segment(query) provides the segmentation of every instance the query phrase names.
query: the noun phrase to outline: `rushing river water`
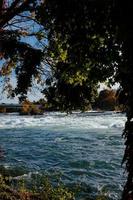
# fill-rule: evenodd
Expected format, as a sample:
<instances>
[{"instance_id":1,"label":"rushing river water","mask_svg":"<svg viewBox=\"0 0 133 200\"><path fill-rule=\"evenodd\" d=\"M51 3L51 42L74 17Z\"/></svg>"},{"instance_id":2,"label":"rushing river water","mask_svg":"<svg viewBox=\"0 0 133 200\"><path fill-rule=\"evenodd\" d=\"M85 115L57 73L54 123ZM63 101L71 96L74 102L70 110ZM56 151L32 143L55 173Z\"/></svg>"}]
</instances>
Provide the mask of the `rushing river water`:
<instances>
[{"instance_id":1,"label":"rushing river water","mask_svg":"<svg viewBox=\"0 0 133 200\"><path fill-rule=\"evenodd\" d=\"M27 169L28 172L43 173L48 172L53 175L61 173L61 177L66 185L80 185L81 190L80 195L80 199L88 199L88 196L93 193L95 194L103 192L115 200L119 199L124 181L123 171L121 165L122 156L123 156L124 147L121 135L124 125L126 119L124 115L110 112L102 113L90 112L92 113L75 113L71 115L67 115L63 113L52 112L50 113L45 113L44 116L29 116L9 115L0 115L0 146L5 152L5 159L0 160L1 164L7 167L15 166Z\"/></svg>"}]
</instances>

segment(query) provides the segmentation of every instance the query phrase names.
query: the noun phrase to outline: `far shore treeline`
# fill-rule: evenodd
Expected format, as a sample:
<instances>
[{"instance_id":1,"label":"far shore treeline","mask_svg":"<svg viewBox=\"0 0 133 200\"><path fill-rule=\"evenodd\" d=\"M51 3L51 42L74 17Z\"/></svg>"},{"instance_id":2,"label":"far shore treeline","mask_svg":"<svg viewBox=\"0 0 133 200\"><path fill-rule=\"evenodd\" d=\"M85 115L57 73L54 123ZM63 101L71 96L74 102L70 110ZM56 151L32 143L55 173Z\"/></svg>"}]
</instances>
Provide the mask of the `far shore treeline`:
<instances>
[{"instance_id":1,"label":"far shore treeline","mask_svg":"<svg viewBox=\"0 0 133 200\"><path fill-rule=\"evenodd\" d=\"M50 103L49 103L44 99L40 99L40 100L35 102L35 101L32 102L28 100L26 100L21 104L6 104L4 103L0 104L0 113L10 113L17 112L21 115L31 115L42 114L46 111L59 111L58 102ZM95 99L92 103L87 105L84 111L94 110L101 111L117 111L124 112L125 110L124 105L123 105L119 102L118 95L118 91L111 89L103 89L105 90L101 90ZM78 108L77 109L78 111Z\"/></svg>"}]
</instances>

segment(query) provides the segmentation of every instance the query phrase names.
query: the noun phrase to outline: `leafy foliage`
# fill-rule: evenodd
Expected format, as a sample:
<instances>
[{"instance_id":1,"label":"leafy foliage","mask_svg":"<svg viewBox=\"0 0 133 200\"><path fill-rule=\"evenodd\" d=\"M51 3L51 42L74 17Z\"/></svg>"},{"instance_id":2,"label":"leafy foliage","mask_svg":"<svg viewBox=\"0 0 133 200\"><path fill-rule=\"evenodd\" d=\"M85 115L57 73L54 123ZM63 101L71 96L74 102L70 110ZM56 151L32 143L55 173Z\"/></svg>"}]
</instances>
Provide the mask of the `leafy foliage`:
<instances>
[{"instance_id":1,"label":"leafy foliage","mask_svg":"<svg viewBox=\"0 0 133 200\"><path fill-rule=\"evenodd\" d=\"M69 110L78 107L83 107L92 101L92 97L95 97L95 89L99 81L105 81L108 77L111 81L120 82L121 86L121 101L127 105L127 122L124 134L126 141L126 149L124 159L126 163L126 167L128 174L128 178L123 195L123 200L133 199L133 148L132 137L133 131L132 127L133 109L133 49L133 27L132 23L133 13L133 6L130 0L125 1L117 0L103 1L95 0L85 0L81 1L75 0L68 0L64 2L57 0L46 0L41 2L36 0L11 0L9 5L4 4L4 0L0 1L0 56L4 64L1 70L1 76L9 75L15 66L17 79L17 88L10 95L19 94L23 97L27 94L27 89L31 87L33 78L39 77L39 72L44 72L40 64L43 56L43 62L51 69L51 74L45 78L47 88L43 91L49 101L58 103L61 108L65 110ZM32 35L38 40L42 42L47 34L47 42L48 46L44 45L41 49L34 48L29 44L21 42L23 37L28 37ZM32 29L26 30L22 25L23 14L26 20L30 19L30 26L33 20L36 24L36 34ZM16 28L14 26L14 19Z\"/></svg>"},{"instance_id":2,"label":"leafy foliage","mask_svg":"<svg viewBox=\"0 0 133 200\"><path fill-rule=\"evenodd\" d=\"M2 65L0 72L1 77L7 76L8 80L6 85L6 89L10 88L10 96L21 95L21 98L27 94L27 89L32 86L33 77L38 77L39 73L38 69L40 65L43 53L41 49L34 47L30 44L24 41L27 39L33 37L39 40L38 38L41 33L44 34L40 29L36 31L32 28L33 24L37 26L39 24L35 21L35 17L33 13L40 1L25 0L27 1L16 0L10 1L1 1L0 14L1 15L0 22L0 57ZM14 89L10 87L10 77L14 70L13 77L16 73L17 81L17 87ZM3 3L6 2L6 4Z\"/></svg>"},{"instance_id":3,"label":"leafy foliage","mask_svg":"<svg viewBox=\"0 0 133 200\"><path fill-rule=\"evenodd\" d=\"M64 3L57 0L52 1L47 1L38 9L37 14L37 18L44 26L47 31L49 43L48 50L47 54L51 61L48 65L52 65L52 78L46 80L47 88L43 91L47 98L53 102L60 102L61 109L65 110L69 108L69 110L81 107L84 110L87 104L91 104L97 95L97 91L98 83L104 81L108 78L114 75L115 70L117 67L117 62L120 58L119 49L120 51L120 45L116 40L114 36L115 28L113 29L109 23L109 15L111 11L110 5L104 1L98 3L91 1L87 1L85 0L81 2L75 0L71 1L69 0Z\"/></svg>"},{"instance_id":4,"label":"leafy foliage","mask_svg":"<svg viewBox=\"0 0 133 200\"><path fill-rule=\"evenodd\" d=\"M22 102L22 108L20 114L25 115L32 115L43 114L43 110L39 107L41 105L37 105L27 100L26 100Z\"/></svg>"},{"instance_id":5,"label":"leafy foliage","mask_svg":"<svg viewBox=\"0 0 133 200\"><path fill-rule=\"evenodd\" d=\"M53 187L50 182L46 179L41 187L41 191L35 190L35 187L33 190L29 189L27 189L23 181L23 183L19 185L18 183L17 188L15 188L11 185L9 183L9 178L3 178L1 175L0 177L0 199L3 200L45 200L43 199L48 200L74 200L74 194L71 192L66 188L60 185L57 187ZM8 181L8 185L7 183Z\"/></svg>"},{"instance_id":6,"label":"leafy foliage","mask_svg":"<svg viewBox=\"0 0 133 200\"><path fill-rule=\"evenodd\" d=\"M110 110L108 111L112 110L115 110L115 108L117 104L116 105L117 101L116 96L116 91L106 89L101 91L100 92L98 98L96 101L96 105L99 109L104 110Z\"/></svg>"}]
</instances>

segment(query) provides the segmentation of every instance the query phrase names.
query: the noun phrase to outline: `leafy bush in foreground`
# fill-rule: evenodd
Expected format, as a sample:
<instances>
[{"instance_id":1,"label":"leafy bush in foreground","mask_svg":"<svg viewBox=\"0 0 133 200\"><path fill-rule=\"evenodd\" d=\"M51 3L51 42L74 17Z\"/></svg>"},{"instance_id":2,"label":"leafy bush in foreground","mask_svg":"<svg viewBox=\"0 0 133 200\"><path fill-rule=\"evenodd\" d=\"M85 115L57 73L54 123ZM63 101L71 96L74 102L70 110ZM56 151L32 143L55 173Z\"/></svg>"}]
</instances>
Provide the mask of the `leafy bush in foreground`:
<instances>
[{"instance_id":1,"label":"leafy bush in foreground","mask_svg":"<svg viewBox=\"0 0 133 200\"><path fill-rule=\"evenodd\" d=\"M74 194L71 192L66 188L60 185L56 186L58 187L53 187L50 182L46 179L41 186L40 190L36 189L35 187L31 189L27 189L24 183L19 185L19 182L16 188L14 186L10 184L10 178L3 178L1 175L0 177L0 200L74 200Z\"/></svg>"},{"instance_id":2,"label":"leafy bush in foreground","mask_svg":"<svg viewBox=\"0 0 133 200\"><path fill-rule=\"evenodd\" d=\"M71 191L62 184L60 177L56 176L55 178L51 180L51 178L47 175L31 174L30 178L27 179L24 175L23 177L24 172L25 172L23 168L11 168L6 169L5 167L1 166L0 167L0 200L71 200L80 199L79 194L82 189L79 187L74 186L74 187ZM90 191L90 193L89 197L87 194L83 197L83 199L92 200L109 200L103 190L98 196L96 195L92 197ZM27 173L28 175L28 170Z\"/></svg>"}]
</instances>

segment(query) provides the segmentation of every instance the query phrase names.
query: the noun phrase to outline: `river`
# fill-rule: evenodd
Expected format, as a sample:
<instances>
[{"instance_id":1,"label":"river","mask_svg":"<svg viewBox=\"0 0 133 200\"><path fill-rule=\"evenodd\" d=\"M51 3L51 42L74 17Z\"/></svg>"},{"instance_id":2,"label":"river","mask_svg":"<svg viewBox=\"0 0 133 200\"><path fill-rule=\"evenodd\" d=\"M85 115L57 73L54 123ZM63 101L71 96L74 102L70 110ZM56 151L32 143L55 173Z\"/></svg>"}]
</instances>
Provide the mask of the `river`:
<instances>
[{"instance_id":1,"label":"river","mask_svg":"<svg viewBox=\"0 0 133 200\"><path fill-rule=\"evenodd\" d=\"M60 174L62 181L69 187L75 187L78 185L80 188L79 199L88 199L89 195L93 195L103 193L111 198L115 200L120 199L120 197L125 178L123 173L123 169L121 166L121 162L124 151L124 142L121 136L126 118L124 114L109 112L97 113L99 112L91 112L81 113L75 112L71 115L66 115L65 113L55 112L49 112L41 116L20 116L17 114L12 114L0 115L0 146L4 151L4 159L0 160L1 164L7 168L11 168L15 166L18 168L25 169L23 172L27 177L31 175L31 173L47 173L54 177L55 176Z\"/></svg>"}]
</instances>

